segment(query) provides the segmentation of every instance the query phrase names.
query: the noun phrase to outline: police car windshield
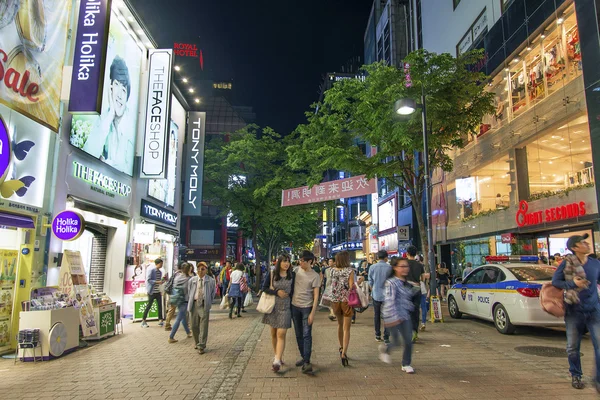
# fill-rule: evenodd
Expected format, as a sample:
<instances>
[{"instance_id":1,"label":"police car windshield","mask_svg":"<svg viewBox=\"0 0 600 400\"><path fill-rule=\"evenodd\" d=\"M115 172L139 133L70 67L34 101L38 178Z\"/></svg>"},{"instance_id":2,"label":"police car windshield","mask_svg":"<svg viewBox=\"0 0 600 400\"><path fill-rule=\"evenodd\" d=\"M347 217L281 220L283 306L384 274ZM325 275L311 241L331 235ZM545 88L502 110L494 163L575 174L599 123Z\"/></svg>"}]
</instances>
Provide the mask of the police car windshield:
<instances>
[{"instance_id":1,"label":"police car windshield","mask_svg":"<svg viewBox=\"0 0 600 400\"><path fill-rule=\"evenodd\" d=\"M515 276L519 281L551 281L554 273L555 272L555 268L548 266L523 266L519 267L510 267L508 268Z\"/></svg>"}]
</instances>

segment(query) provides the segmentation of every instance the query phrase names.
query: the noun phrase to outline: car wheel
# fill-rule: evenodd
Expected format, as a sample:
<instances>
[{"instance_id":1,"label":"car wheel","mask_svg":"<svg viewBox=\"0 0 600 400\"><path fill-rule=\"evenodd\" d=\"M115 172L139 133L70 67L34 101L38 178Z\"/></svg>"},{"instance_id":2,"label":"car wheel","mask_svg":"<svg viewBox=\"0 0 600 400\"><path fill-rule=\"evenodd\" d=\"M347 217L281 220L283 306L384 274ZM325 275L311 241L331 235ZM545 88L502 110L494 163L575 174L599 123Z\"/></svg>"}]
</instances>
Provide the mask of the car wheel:
<instances>
[{"instance_id":1,"label":"car wheel","mask_svg":"<svg viewBox=\"0 0 600 400\"><path fill-rule=\"evenodd\" d=\"M456 301L453 296L450 296L448 300L448 305L450 316L455 319L459 319L462 317L462 313L459 310L458 305Z\"/></svg>"},{"instance_id":2,"label":"car wheel","mask_svg":"<svg viewBox=\"0 0 600 400\"><path fill-rule=\"evenodd\" d=\"M500 333L505 334L514 334L516 327L510 322L510 318L505 308L499 303L494 309L494 323L496 328Z\"/></svg>"}]
</instances>

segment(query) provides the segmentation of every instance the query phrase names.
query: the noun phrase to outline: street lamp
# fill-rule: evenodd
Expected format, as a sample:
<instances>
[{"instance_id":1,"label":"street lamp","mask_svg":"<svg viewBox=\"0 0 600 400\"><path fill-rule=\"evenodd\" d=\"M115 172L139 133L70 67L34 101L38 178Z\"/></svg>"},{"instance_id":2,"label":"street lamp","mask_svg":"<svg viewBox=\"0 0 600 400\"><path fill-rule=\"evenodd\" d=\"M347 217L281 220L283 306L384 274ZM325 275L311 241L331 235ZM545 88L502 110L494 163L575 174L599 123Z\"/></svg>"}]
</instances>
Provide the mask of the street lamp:
<instances>
[{"instance_id":1,"label":"street lamp","mask_svg":"<svg viewBox=\"0 0 600 400\"><path fill-rule=\"evenodd\" d=\"M346 238L346 249L349 249L349 243L350 239L349 230L349 218L348 207L346 203L342 203L337 205L336 208L340 209L344 209L344 216L346 224L346 230L345 228Z\"/></svg>"},{"instance_id":2,"label":"street lamp","mask_svg":"<svg viewBox=\"0 0 600 400\"><path fill-rule=\"evenodd\" d=\"M428 259L430 274L430 291L432 296L436 296L436 275L435 260L433 248L433 240L431 214L430 194L431 184L431 178L429 168L428 141L426 117L426 102L424 88L421 86L422 91L421 96L421 104L417 105L414 99L400 99L395 102L395 112L400 115L409 115L415 112L417 108L421 108L422 118L423 150L425 181L426 220L427 230L428 252Z\"/></svg>"}]
</instances>

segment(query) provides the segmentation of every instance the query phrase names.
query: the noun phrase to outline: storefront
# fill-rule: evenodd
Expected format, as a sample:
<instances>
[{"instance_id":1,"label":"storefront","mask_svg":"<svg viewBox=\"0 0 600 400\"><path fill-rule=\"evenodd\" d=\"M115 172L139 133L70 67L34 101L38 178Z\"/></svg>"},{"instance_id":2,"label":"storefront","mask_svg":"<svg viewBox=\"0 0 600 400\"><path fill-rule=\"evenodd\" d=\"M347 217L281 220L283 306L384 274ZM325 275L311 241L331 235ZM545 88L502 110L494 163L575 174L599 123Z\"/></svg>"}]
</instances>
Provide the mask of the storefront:
<instances>
[{"instance_id":1,"label":"storefront","mask_svg":"<svg viewBox=\"0 0 600 400\"><path fill-rule=\"evenodd\" d=\"M433 196L433 215L441 216L434 221L438 244L449 245L454 264L462 269L467 261L480 266L485 255L532 254L547 257L556 253L565 254L566 237L584 231L593 235L596 252L600 251L597 225L598 211L588 115L585 101L578 28L573 3L561 9L560 18L554 17L545 22L539 33L530 37L491 77L487 89L496 95L496 113L485 120L480 131L465 148L453 150L454 170L444 174Z\"/></svg>"}]
</instances>

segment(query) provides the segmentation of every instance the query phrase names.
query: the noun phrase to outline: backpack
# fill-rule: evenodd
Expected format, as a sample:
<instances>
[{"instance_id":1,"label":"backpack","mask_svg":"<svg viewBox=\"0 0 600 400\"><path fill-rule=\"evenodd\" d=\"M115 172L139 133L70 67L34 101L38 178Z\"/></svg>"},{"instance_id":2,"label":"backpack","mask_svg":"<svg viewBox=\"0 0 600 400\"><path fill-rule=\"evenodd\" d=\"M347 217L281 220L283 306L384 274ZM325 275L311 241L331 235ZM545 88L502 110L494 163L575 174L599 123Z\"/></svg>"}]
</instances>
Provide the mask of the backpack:
<instances>
[{"instance_id":1,"label":"backpack","mask_svg":"<svg viewBox=\"0 0 600 400\"><path fill-rule=\"evenodd\" d=\"M185 298L184 290L183 286L172 287L172 293L170 296L169 300L171 305L178 306L184 302L185 301L184 296Z\"/></svg>"},{"instance_id":2,"label":"backpack","mask_svg":"<svg viewBox=\"0 0 600 400\"><path fill-rule=\"evenodd\" d=\"M542 309L546 312L556 317L562 317L565 315L564 290L558 288L554 286L550 283L545 283L542 287L540 293L540 301Z\"/></svg>"},{"instance_id":3,"label":"backpack","mask_svg":"<svg viewBox=\"0 0 600 400\"><path fill-rule=\"evenodd\" d=\"M171 295L172 293L174 283L174 279L176 274L173 274L165 286L164 291L167 294Z\"/></svg>"}]
</instances>

